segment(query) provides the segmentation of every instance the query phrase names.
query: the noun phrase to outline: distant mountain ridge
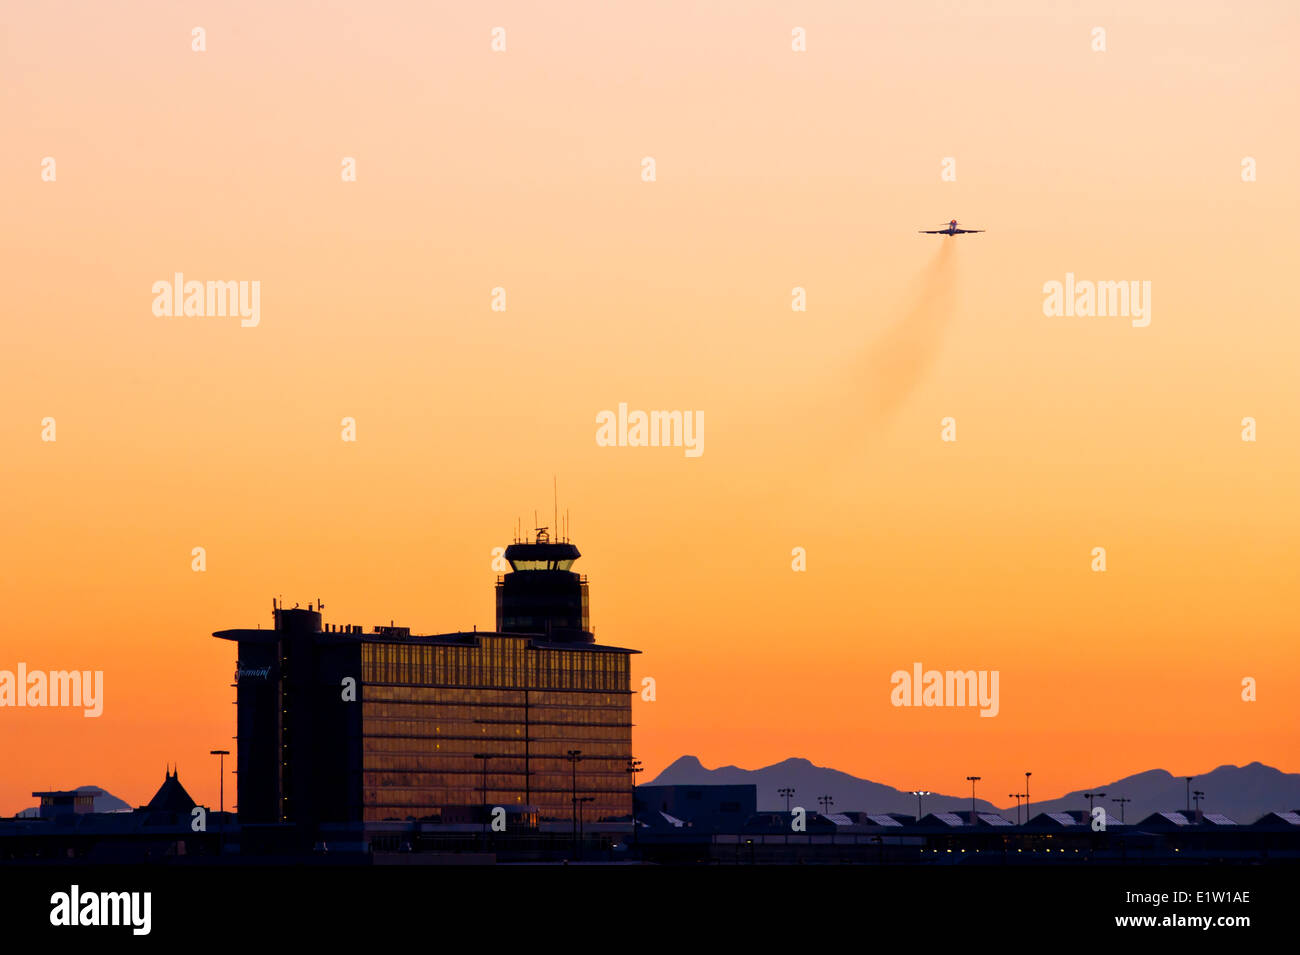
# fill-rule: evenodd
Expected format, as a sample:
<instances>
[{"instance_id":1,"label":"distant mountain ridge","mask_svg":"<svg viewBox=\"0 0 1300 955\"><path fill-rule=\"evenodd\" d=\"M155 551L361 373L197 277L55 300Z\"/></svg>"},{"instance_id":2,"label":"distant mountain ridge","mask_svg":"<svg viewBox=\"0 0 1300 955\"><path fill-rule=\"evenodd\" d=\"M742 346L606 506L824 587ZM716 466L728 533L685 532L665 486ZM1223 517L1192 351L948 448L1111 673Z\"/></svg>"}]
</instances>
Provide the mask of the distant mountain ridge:
<instances>
[{"instance_id":1,"label":"distant mountain ridge","mask_svg":"<svg viewBox=\"0 0 1300 955\"><path fill-rule=\"evenodd\" d=\"M759 810L784 810L786 802L777 790L790 786L796 790L791 804L819 811L819 796L830 795L833 800L831 811L853 811L917 813L916 795L827 767L820 767L803 758L792 758L750 771L732 765L709 770L693 755L685 755L675 761L648 784L654 785L755 784ZM1193 778L1191 788L1207 794L1200 807L1207 813L1220 813L1240 823L1251 823L1269 811L1300 810L1300 774L1289 774L1255 761L1245 766L1224 765ZM1123 806L1124 821L1133 822L1160 811L1186 808L1187 780L1159 768L1065 794L1055 799L1037 800L1031 786L1031 814L1089 808L1084 792L1107 794L1094 803L1105 807L1109 816L1120 818L1120 805L1113 801L1116 796L1132 800ZM934 793L924 797L923 812L971 809L971 795ZM1004 809L977 797L976 809L999 813L1015 821L1016 805ZM1023 776L996 787L1022 788ZM976 789L991 786L991 780L982 780Z\"/></svg>"}]
</instances>

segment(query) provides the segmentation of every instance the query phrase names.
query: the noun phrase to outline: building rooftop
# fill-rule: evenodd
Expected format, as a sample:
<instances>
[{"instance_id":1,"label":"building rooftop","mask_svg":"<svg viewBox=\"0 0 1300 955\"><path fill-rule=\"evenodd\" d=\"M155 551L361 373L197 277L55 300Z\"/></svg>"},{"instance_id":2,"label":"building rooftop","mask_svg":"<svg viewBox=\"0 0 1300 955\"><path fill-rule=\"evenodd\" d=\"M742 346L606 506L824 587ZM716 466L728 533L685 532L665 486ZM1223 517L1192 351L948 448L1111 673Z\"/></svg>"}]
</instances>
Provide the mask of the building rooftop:
<instances>
[{"instance_id":1,"label":"building rooftop","mask_svg":"<svg viewBox=\"0 0 1300 955\"><path fill-rule=\"evenodd\" d=\"M528 639L532 646L540 649L575 650L637 654L642 651L608 645L551 641L540 635L486 631L457 632L437 634L411 634L409 627L377 626L371 631L364 631L359 625L346 628L325 629L314 635L325 638L336 638L338 642L397 643L420 645L478 646L483 638L497 638ZM255 643L262 642L270 643L280 639L283 631L258 628L238 628L212 632L212 636L230 641Z\"/></svg>"},{"instance_id":2,"label":"building rooftop","mask_svg":"<svg viewBox=\"0 0 1300 955\"><path fill-rule=\"evenodd\" d=\"M180 783L178 779L178 771L165 772L165 780L148 804L142 809L152 812L165 812L188 813L195 807L196 803Z\"/></svg>"}]
</instances>

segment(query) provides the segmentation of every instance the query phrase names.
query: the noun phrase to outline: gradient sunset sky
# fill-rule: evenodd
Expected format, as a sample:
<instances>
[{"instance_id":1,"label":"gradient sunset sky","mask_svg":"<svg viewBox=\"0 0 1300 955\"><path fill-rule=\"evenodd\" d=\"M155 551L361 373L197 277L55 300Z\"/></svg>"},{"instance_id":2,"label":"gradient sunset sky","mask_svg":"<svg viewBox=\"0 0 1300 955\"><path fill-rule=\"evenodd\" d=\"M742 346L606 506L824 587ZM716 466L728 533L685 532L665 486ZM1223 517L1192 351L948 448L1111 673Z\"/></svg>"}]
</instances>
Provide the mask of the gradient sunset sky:
<instances>
[{"instance_id":1,"label":"gradient sunset sky","mask_svg":"<svg viewBox=\"0 0 1300 955\"><path fill-rule=\"evenodd\" d=\"M1300 285L1296 282L1300 81L1296 3L850 2L186 3L8 5L0 18L4 327L0 361L0 668L104 670L105 711L0 709L0 814L32 805L31 791L94 784L143 805L173 762L192 796L216 805L215 748L233 749L235 648L211 631L270 624L270 600L325 601L326 621L436 632L494 626L492 548L508 544L517 518L549 524L553 474L583 557L598 642L637 648L632 677L656 679L657 701L634 703L634 746L649 779L680 754L753 768L796 755L900 788L962 793L971 774L995 803L1031 769L1036 800L1158 767L1182 776L1255 760L1300 773L1300 672L1295 613L1300 550ZM1000 714L890 706L891 672L925 668L1000 670ZM619 406L703 411L705 452L597 447L595 415ZM186 278L261 282L261 321L153 315L153 282ZM1078 279L1150 281L1152 319L1045 317L1044 282ZM916 234L955 218L987 233L954 239ZM342 157L356 157L357 182L341 182ZM1241 701L1242 678L1258 680L1258 702ZM807 548L807 572L791 571L792 548ZM1091 571L1093 547L1107 548L1107 572ZM1257 160L1258 182L1242 182L1242 158ZM793 287L807 289L807 312L791 311ZM1245 416L1258 421L1258 441L1240 440ZM346 416L357 419L357 442L339 439ZM57 442L41 441L44 417L57 419ZM207 52L191 51L193 27L206 29ZM489 48L494 26L506 28L506 52ZM943 157L956 158L957 181L941 181ZM807 30L807 52L791 51L793 28ZM949 415L959 440L939 440Z\"/></svg>"}]
</instances>

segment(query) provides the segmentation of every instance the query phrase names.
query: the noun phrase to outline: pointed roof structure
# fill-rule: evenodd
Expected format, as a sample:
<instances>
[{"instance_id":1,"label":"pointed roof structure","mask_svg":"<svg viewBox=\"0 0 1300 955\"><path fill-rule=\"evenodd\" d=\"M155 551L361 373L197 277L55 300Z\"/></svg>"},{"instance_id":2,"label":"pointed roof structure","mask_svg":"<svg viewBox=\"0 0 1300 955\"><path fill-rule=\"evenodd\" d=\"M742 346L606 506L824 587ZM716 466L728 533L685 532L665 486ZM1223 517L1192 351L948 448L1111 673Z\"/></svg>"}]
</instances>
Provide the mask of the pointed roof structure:
<instances>
[{"instance_id":1,"label":"pointed roof structure","mask_svg":"<svg viewBox=\"0 0 1300 955\"><path fill-rule=\"evenodd\" d=\"M180 783L178 779L178 771L165 771L165 781L150 801L144 808L148 811L161 812L188 813L195 807L196 803Z\"/></svg>"}]
</instances>

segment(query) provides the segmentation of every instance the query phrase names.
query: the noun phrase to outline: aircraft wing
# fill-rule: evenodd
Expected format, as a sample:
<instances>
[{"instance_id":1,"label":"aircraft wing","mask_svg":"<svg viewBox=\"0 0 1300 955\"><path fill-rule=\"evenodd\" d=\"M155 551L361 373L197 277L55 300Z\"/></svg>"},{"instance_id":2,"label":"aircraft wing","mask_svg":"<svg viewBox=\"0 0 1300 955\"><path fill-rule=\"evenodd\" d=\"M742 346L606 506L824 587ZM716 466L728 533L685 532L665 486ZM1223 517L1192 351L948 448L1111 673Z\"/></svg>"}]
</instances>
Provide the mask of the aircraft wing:
<instances>
[{"instance_id":1,"label":"aircraft wing","mask_svg":"<svg viewBox=\"0 0 1300 955\"><path fill-rule=\"evenodd\" d=\"M948 229L943 229L941 230L917 230L921 234L950 234ZM966 231L964 230L957 230L960 231Z\"/></svg>"},{"instance_id":2,"label":"aircraft wing","mask_svg":"<svg viewBox=\"0 0 1300 955\"><path fill-rule=\"evenodd\" d=\"M976 233L983 232L987 230L960 229L953 230L953 234Z\"/></svg>"}]
</instances>

